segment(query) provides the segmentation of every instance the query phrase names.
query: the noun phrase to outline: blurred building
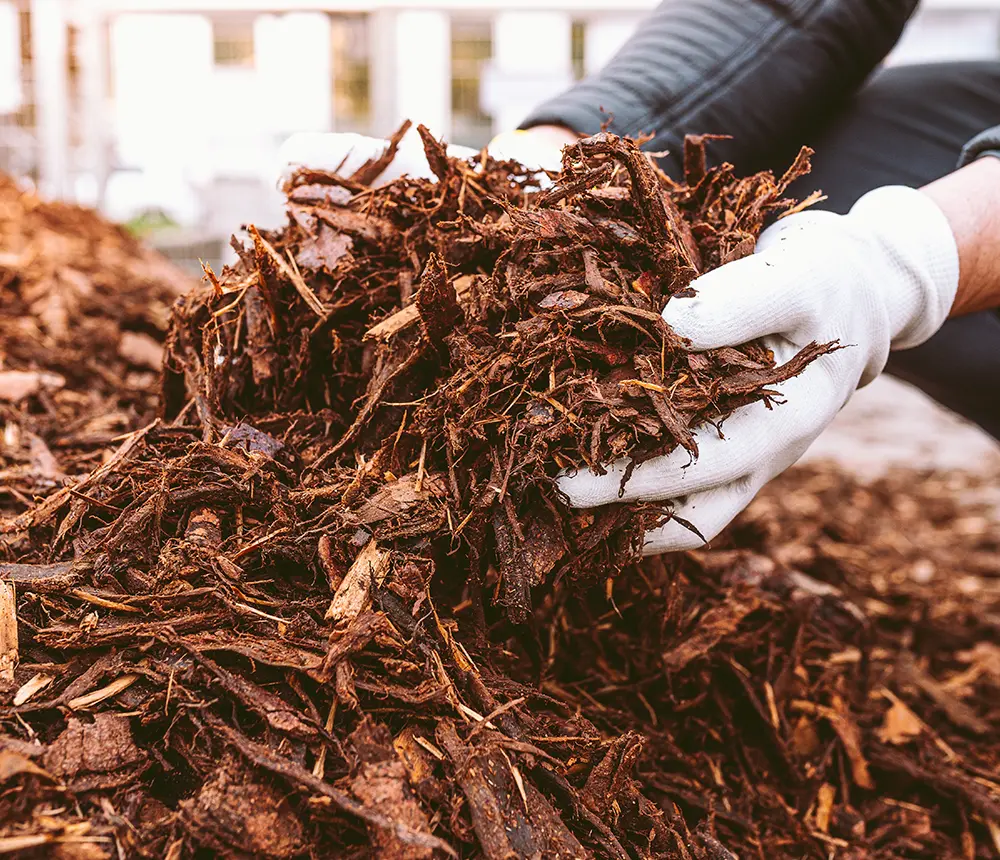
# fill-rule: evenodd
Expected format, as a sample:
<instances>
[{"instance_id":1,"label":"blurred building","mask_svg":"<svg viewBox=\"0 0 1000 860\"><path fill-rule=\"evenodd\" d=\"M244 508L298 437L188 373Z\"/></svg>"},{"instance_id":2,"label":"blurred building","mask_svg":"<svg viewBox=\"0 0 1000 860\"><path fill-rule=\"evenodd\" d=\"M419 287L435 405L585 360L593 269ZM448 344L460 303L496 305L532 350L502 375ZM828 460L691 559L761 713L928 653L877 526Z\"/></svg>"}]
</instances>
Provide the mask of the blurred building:
<instances>
[{"instance_id":1,"label":"blurred building","mask_svg":"<svg viewBox=\"0 0 1000 860\"><path fill-rule=\"evenodd\" d=\"M433 4L401 0L0 0L0 168L35 181L46 192L98 205L115 219L143 224L172 223L215 244L245 221L274 222L281 212L273 184L279 143L296 130L345 130L385 136L407 117L417 118L451 141L479 147L497 131L515 125L536 103L604 64L624 41L656 0L514 0L438 0ZM890 61L1000 57L1000 0L926 0Z\"/></svg>"}]
</instances>

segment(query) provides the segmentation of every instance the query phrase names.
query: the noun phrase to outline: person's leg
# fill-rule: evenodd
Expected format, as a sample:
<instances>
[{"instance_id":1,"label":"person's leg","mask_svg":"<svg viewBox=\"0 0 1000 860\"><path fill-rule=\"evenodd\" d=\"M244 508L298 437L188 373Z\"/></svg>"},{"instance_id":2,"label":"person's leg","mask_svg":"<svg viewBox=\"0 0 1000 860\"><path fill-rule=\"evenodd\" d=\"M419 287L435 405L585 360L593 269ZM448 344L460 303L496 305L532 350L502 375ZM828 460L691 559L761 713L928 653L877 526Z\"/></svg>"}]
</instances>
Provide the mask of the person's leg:
<instances>
[{"instance_id":1,"label":"person's leg","mask_svg":"<svg viewBox=\"0 0 1000 860\"><path fill-rule=\"evenodd\" d=\"M920 187L954 170L963 144L981 130L1000 123L1000 62L974 62L893 67L880 72L822 128L804 131L800 143L807 143L816 150L813 173L796 183L792 195L800 197L820 188L828 198L817 207L844 213L867 191L886 184ZM921 347L892 354L886 371L920 387L934 399L980 425L995 437L1000 438L1000 313L985 312L948 321L939 333ZM770 166L776 169L793 153L786 152Z\"/></svg>"},{"instance_id":2,"label":"person's leg","mask_svg":"<svg viewBox=\"0 0 1000 860\"><path fill-rule=\"evenodd\" d=\"M963 146L973 135L1000 122L1000 62L966 62L893 67L880 71L847 103L840 108L825 126L804 132L797 144L806 143L816 150L812 173L796 184L797 195L818 188L828 195L821 208L843 213L865 192L881 185L898 184L919 187L955 170Z\"/></svg>"}]
</instances>

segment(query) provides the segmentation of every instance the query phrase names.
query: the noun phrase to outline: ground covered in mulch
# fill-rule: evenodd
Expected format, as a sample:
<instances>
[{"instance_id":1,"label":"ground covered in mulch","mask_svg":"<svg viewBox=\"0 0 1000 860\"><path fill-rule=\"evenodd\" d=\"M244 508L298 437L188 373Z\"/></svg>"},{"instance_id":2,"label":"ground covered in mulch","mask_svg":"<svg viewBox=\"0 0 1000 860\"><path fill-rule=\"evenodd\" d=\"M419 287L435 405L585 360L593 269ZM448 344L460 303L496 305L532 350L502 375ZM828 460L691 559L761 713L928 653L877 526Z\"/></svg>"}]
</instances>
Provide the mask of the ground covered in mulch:
<instances>
[{"instance_id":1,"label":"ground covered in mulch","mask_svg":"<svg viewBox=\"0 0 1000 860\"><path fill-rule=\"evenodd\" d=\"M239 261L176 304L166 337L159 419L143 424L149 389L131 401L122 332L139 330L158 345L164 327L143 327L106 300L84 312L118 347L91 390L121 411L125 435L52 454L60 423L38 424L48 383L10 401L4 437L41 438L65 475L11 493L0 526L0 792L0 850L70 857L150 856L469 858L989 857L1000 848L1000 551L995 511L975 494L988 480L906 473L866 486L834 470L797 471L776 482L710 550L641 560L642 533L671 514L648 504L571 512L552 483L561 470L697 447L691 428L719 423L740 405L782 409L773 387L840 345L815 343L782 367L760 343L692 354L658 315L701 272L750 253L766 218L795 209L783 190L809 163L805 152L784 178L706 167L701 140L689 141L684 183L671 183L634 144L604 133L567 150L560 175L540 178L513 164L456 162L421 128L435 182L405 179L371 189L394 149L349 178L302 171L290 182L288 226L237 245ZM44 325L37 310L15 297L17 325ZM23 296L30 276L15 271L0 295ZM35 356L27 372L65 375ZM29 459L19 480L31 483L40 467Z\"/></svg>"}]
</instances>

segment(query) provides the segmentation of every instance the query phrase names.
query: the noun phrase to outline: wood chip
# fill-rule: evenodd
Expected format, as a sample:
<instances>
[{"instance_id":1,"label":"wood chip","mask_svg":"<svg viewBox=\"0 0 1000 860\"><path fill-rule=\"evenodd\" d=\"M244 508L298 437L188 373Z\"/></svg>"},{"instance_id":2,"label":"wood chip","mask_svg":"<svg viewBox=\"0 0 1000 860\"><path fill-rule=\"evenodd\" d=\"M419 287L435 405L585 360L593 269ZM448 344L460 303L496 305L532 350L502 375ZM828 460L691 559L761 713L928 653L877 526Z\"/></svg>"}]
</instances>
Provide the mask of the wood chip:
<instances>
[{"instance_id":1,"label":"wood chip","mask_svg":"<svg viewBox=\"0 0 1000 860\"><path fill-rule=\"evenodd\" d=\"M20 687L15 694L12 704L17 707L26 703L35 694L46 687L54 680L54 676L43 673L37 673Z\"/></svg>"},{"instance_id":2,"label":"wood chip","mask_svg":"<svg viewBox=\"0 0 1000 860\"><path fill-rule=\"evenodd\" d=\"M16 609L16 595L14 583L8 583L0 580L0 683L9 684L14 683L14 670L17 664L19 655L17 618Z\"/></svg>"},{"instance_id":3,"label":"wood chip","mask_svg":"<svg viewBox=\"0 0 1000 860\"><path fill-rule=\"evenodd\" d=\"M89 708L116 695L129 687L141 676L132 672L118 678L114 681L103 687L86 694L70 700L66 705L72 710L80 710Z\"/></svg>"},{"instance_id":4,"label":"wood chip","mask_svg":"<svg viewBox=\"0 0 1000 860\"><path fill-rule=\"evenodd\" d=\"M336 626L346 625L359 615L368 603L371 584L381 585L389 569L391 553L378 547L373 539L368 542L351 566L336 592L324 617Z\"/></svg>"},{"instance_id":5,"label":"wood chip","mask_svg":"<svg viewBox=\"0 0 1000 860\"><path fill-rule=\"evenodd\" d=\"M18 402L38 393L43 390L57 390L63 388L66 383L65 377L54 373L38 371L28 371L9 370L0 372L0 401Z\"/></svg>"}]
</instances>

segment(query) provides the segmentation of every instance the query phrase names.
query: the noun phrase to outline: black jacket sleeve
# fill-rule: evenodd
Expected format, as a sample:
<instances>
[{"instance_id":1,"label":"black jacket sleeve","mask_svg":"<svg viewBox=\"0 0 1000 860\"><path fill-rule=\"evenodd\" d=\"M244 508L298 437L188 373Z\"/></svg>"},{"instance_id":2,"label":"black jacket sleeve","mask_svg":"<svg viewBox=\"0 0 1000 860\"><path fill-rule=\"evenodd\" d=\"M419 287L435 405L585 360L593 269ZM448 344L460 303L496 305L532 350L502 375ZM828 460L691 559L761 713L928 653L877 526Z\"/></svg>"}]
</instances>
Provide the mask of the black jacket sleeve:
<instances>
[{"instance_id":1,"label":"black jacket sleeve","mask_svg":"<svg viewBox=\"0 0 1000 860\"><path fill-rule=\"evenodd\" d=\"M967 143L963 150L959 166L964 166L982 156L989 156L1000 157L1000 126L996 126L982 132Z\"/></svg>"},{"instance_id":2,"label":"black jacket sleeve","mask_svg":"<svg viewBox=\"0 0 1000 860\"><path fill-rule=\"evenodd\" d=\"M895 44L918 0L664 0L603 70L537 108L521 127L558 123L584 134L596 133L611 114L610 130L623 135L656 134L647 148L672 152L664 167L677 167L680 162L680 145L686 133L725 133L735 138L724 154L746 168L756 165L765 153L834 103L852 94Z\"/></svg>"}]
</instances>

